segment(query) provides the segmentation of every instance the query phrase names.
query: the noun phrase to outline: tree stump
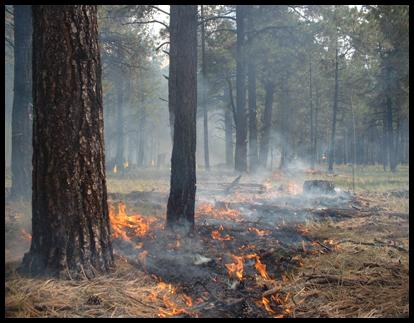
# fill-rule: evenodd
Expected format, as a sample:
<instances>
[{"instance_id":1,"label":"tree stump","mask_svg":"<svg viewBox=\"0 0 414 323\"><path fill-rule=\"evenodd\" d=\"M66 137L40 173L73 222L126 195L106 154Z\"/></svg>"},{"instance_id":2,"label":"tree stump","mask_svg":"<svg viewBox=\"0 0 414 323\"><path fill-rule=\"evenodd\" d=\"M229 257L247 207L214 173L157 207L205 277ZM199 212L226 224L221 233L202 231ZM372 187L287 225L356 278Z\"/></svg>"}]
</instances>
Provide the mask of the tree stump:
<instances>
[{"instance_id":1,"label":"tree stump","mask_svg":"<svg viewBox=\"0 0 414 323\"><path fill-rule=\"evenodd\" d=\"M321 194L335 194L335 191L333 182L324 180L308 180L310 181L305 181L303 185L303 192L305 193L309 193L316 194L314 193Z\"/></svg>"}]
</instances>

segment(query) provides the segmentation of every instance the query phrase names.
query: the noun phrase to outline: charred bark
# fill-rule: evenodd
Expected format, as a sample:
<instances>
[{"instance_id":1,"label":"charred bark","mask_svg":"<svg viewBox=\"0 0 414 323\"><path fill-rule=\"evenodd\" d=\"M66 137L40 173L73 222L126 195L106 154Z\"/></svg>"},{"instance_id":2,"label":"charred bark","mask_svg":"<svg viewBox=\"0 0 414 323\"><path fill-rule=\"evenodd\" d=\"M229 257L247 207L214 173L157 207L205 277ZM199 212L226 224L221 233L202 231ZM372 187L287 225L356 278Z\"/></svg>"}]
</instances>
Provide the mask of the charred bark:
<instances>
[{"instance_id":1,"label":"charred bark","mask_svg":"<svg viewBox=\"0 0 414 323\"><path fill-rule=\"evenodd\" d=\"M11 166L12 182L10 199L15 199L20 198L29 199L31 195L31 186L32 134L31 135L32 127L32 79L32 64L31 60L32 50L32 19L31 6L25 5L14 5L14 22L15 26L14 31L14 91L12 115L12 145Z\"/></svg>"},{"instance_id":2,"label":"charred bark","mask_svg":"<svg viewBox=\"0 0 414 323\"><path fill-rule=\"evenodd\" d=\"M170 98L169 104L174 113L174 139L171 162L171 175L170 194L167 209L167 228L172 229L176 228L191 233L194 229L194 214L196 183L196 166L195 162L196 140L196 118L197 96L197 5L172 5L170 16L170 42L177 50L170 54L170 61L175 67L175 73L174 78L170 78L169 91L176 91Z\"/></svg>"},{"instance_id":3,"label":"charred bark","mask_svg":"<svg viewBox=\"0 0 414 323\"><path fill-rule=\"evenodd\" d=\"M48 6L38 5L33 7L33 92L34 112L33 135L33 189L32 212L32 238L30 250L25 254L20 271L34 275L49 275L73 278L94 276L96 272L108 272L113 265L113 259L107 201L104 154L103 117L100 56L99 51L97 23L97 6L88 5Z\"/></svg>"}]
</instances>

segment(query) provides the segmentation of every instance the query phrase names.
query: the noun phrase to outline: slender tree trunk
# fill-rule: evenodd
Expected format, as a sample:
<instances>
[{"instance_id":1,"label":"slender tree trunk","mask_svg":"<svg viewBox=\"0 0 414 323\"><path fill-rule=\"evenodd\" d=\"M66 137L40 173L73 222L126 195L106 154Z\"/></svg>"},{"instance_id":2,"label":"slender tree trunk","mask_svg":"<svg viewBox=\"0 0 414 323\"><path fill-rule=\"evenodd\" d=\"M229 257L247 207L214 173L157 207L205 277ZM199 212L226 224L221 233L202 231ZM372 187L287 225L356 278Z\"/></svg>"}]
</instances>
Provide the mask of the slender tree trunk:
<instances>
[{"instance_id":1,"label":"slender tree trunk","mask_svg":"<svg viewBox=\"0 0 414 323\"><path fill-rule=\"evenodd\" d=\"M288 74L286 73L282 82L282 93L281 116L281 136L282 140L281 145L281 157L280 162L279 169L285 169L288 164L290 145L289 147L290 138L289 133L290 129L289 114L290 113L288 105L289 99L289 91L288 78Z\"/></svg>"},{"instance_id":2,"label":"slender tree trunk","mask_svg":"<svg viewBox=\"0 0 414 323\"><path fill-rule=\"evenodd\" d=\"M205 50L205 26L203 22L201 25L201 35L202 55L201 53L202 58L201 67L202 81L203 87L201 90L202 95L203 117L204 141L204 158L205 168L208 172L210 169L209 155L208 132L208 113L206 101L206 85L207 77L206 73ZM201 4L201 19L204 19L204 8Z\"/></svg>"},{"instance_id":3,"label":"slender tree trunk","mask_svg":"<svg viewBox=\"0 0 414 323\"><path fill-rule=\"evenodd\" d=\"M235 164L235 170L241 172L247 171L247 133L246 110L246 99L245 76L246 78L245 67L244 42L245 32L245 9L243 5L236 5L237 33L236 72L236 88L237 92L236 103L237 114L236 131L236 141Z\"/></svg>"},{"instance_id":4,"label":"slender tree trunk","mask_svg":"<svg viewBox=\"0 0 414 323\"><path fill-rule=\"evenodd\" d=\"M171 45L176 46L177 51L170 55L170 62L176 67L175 76L169 83L169 91L177 91L172 97L176 100L170 102L170 110L174 111L174 139L171 162L171 175L170 194L167 209L167 227L171 229L178 228L191 233L194 229L194 214L196 183L196 119L197 97L197 5L171 5L170 16L170 37Z\"/></svg>"},{"instance_id":5,"label":"slender tree trunk","mask_svg":"<svg viewBox=\"0 0 414 323\"><path fill-rule=\"evenodd\" d=\"M314 114L315 114L314 119L315 122L314 127L313 147L312 157L319 165L320 163L320 161L317 144L318 144L318 112L320 104L320 99L318 87L316 87L316 102Z\"/></svg>"},{"instance_id":6,"label":"slender tree trunk","mask_svg":"<svg viewBox=\"0 0 414 323\"><path fill-rule=\"evenodd\" d=\"M101 72L97 24L97 7L89 5L45 6L36 4L33 8L33 92L34 112L33 135L33 190L32 213L32 238L30 250L24 257L20 270L35 275L49 274L62 277L94 277L96 272L108 272L113 264L113 257L110 234L105 174Z\"/></svg>"},{"instance_id":7,"label":"slender tree trunk","mask_svg":"<svg viewBox=\"0 0 414 323\"><path fill-rule=\"evenodd\" d=\"M227 106L224 110L225 130L225 146L226 164L228 167L232 167L233 165L234 160L233 155L234 154L233 147L233 118L231 108L231 102L230 104L227 100ZM229 99L230 93L228 92L230 91L225 89L225 99Z\"/></svg>"},{"instance_id":8,"label":"slender tree trunk","mask_svg":"<svg viewBox=\"0 0 414 323\"><path fill-rule=\"evenodd\" d=\"M14 92L12 114L12 143L11 166L12 182L10 199L15 199L20 198L29 199L31 195L32 143L32 82L32 64L31 60L32 48L32 17L31 6L27 5L14 5L14 22L15 26L14 31Z\"/></svg>"},{"instance_id":9,"label":"slender tree trunk","mask_svg":"<svg viewBox=\"0 0 414 323\"><path fill-rule=\"evenodd\" d=\"M335 83L334 98L333 107L332 126L331 131L330 146L328 160L328 170L329 172L333 172L334 157L335 143L336 123L336 119L338 102L338 41L336 38L335 60Z\"/></svg>"},{"instance_id":10,"label":"slender tree trunk","mask_svg":"<svg viewBox=\"0 0 414 323\"><path fill-rule=\"evenodd\" d=\"M256 69L253 54L249 53L247 61L248 62L247 69L248 91L248 98L249 120L249 156L250 172L255 172L259 164L257 142L257 123L256 90ZM252 15L253 5L248 5L247 23L248 31L251 32L253 31L253 19Z\"/></svg>"},{"instance_id":11,"label":"slender tree trunk","mask_svg":"<svg viewBox=\"0 0 414 323\"><path fill-rule=\"evenodd\" d=\"M270 135L272 122L272 109L273 103L274 87L274 83L271 81L267 81L265 84L265 107L263 116L262 121L263 126L262 131L260 150L260 163L261 167L265 168L267 163L268 157L270 139Z\"/></svg>"},{"instance_id":12,"label":"slender tree trunk","mask_svg":"<svg viewBox=\"0 0 414 323\"><path fill-rule=\"evenodd\" d=\"M117 129L117 133L116 158L115 164L116 164L118 171L122 172L123 168L124 158L124 118L123 114L124 106L123 108L124 100L124 76L121 74L116 83L117 105L117 111L116 113L117 119L116 125Z\"/></svg>"},{"instance_id":13,"label":"slender tree trunk","mask_svg":"<svg viewBox=\"0 0 414 323\"><path fill-rule=\"evenodd\" d=\"M310 138L311 146L310 144L311 150L311 168L314 169L315 165L315 157L314 150L315 152L314 143L315 132L314 129L314 117L313 104L313 100L312 93L313 95L312 86L312 65L311 56L309 59L309 90L310 110Z\"/></svg>"}]
</instances>

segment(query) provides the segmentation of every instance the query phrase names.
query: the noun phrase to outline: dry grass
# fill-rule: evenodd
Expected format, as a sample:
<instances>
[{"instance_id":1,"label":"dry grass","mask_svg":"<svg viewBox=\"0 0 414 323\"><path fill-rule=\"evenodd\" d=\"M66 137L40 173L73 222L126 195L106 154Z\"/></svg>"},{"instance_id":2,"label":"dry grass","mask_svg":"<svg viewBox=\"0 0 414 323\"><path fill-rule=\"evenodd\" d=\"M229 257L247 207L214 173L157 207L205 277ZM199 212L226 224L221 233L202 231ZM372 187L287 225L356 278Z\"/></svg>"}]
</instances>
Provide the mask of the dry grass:
<instances>
[{"instance_id":1,"label":"dry grass","mask_svg":"<svg viewBox=\"0 0 414 323\"><path fill-rule=\"evenodd\" d=\"M64 280L41 278L30 278L18 276L10 264L6 272L8 276L5 283L5 317L11 317L141 317L158 317L159 309L163 304L161 299L156 298L150 302L147 298L157 282L152 277L137 269L120 258L116 262L116 271L110 274L100 276L92 280Z\"/></svg>"},{"instance_id":2,"label":"dry grass","mask_svg":"<svg viewBox=\"0 0 414 323\"><path fill-rule=\"evenodd\" d=\"M401 250L408 248L408 218L404 219L382 216L378 216L374 218L358 218L342 221L338 223L325 223L319 226L311 224L309 229L312 237L319 240L328 239L334 239L336 248L333 252L303 257L303 266L296 272L291 274L290 281L284 288L284 293L290 293L291 297L286 305L291 311L292 317L408 317L409 309L409 256L408 252ZM403 227L407 230L400 232Z\"/></svg>"}]
</instances>

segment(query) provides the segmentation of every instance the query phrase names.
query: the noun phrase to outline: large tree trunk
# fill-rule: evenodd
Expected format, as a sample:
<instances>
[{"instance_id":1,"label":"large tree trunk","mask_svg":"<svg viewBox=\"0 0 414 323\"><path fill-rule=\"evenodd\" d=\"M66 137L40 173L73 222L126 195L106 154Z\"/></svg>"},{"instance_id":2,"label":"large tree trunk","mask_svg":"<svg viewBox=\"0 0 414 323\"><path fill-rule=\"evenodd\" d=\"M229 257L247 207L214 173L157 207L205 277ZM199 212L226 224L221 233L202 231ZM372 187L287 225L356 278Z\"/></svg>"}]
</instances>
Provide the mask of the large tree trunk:
<instances>
[{"instance_id":1,"label":"large tree trunk","mask_svg":"<svg viewBox=\"0 0 414 323\"><path fill-rule=\"evenodd\" d=\"M10 198L14 199L19 198L29 199L31 194L31 186L32 134L32 122L31 118L32 112L32 79L31 81L32 67L31 57L32 51L32 19L31 6L23 5L14 5L14 22L15 26L14 33L14 93L12 115L12 145L11 166L12 182Z\"/></svg>"},{"instance_id":2,"label":"large tree trunk","mask_svg":"<svg viewBox=\"0 0 414 323\"><path fill-rule=\"evenodd\" d=\"M38 5L33 7L33 90L34 112L33 135L33 190L32 213L32 238L30 250L24 257L21 270L35 275L44 274L67 277L93 277L96 272L108 272L113 264L113 260L107 202L106 180L105 175L101 73L97 25L97 7L89 5L48 6Z\"/></svg>"},{"instance_id":3,"label":"large tree trunk","mask_svg":"<svg viewBox=\"0 0 414 323\"><path fill-rule=\"evenodd\" d=\"M332 123L331 134L329 151L328 162L328 170L329 172L333 172L334 157L335 141L336 125L336 120L338 101L338 40L336 40L335 64L335 86L334 95L333 110Z\"/></svg>"},{"instance_id":4,"label":"large tree trunk","mask_svg":"<svg viewBox=\"0 0 414 323\"><path fill-rule=\"evenodd\" d=\"M196 118L197 96L197 5L171 5L170 18L170 42L177 50L174 55L170 55L170 62L176 67L174 80L170 78L169 91L177 91L174 95L168 97L175 101L169 101L170 111L174 111L174 139L171 162L171 173L170 194L167 209L167 227L171 229L179 228L186 232L192 232L194 228L194 214L196 183L196 163L195 159L196 143Z\"/></svg>"},{"instance_id":5,"label":"large tree trunk","mask_svg":"<svg viewBox=\"0 0 414 323\"><path fill-rule=\"evenodd\" d=\"M244 29L245 21L245 9L243 5L236 5L237 33L236 74L236 107L237 111L236 134L235 168L236 171L243 172L247 170L247 138L246 105L245 71L244 42L245 33Z\"/></svg>"},{"instance_id":6,"label":"large tree trunk","mask_svg":"<svg viewBox=\"0 0 414 323\"><path fill-rule=\"evenodd\" d=\"M201 43L202 47L201 60L201 64L202 84L204 85L201 90L202 94L202 100L201 100L203 108L203 115L204 145L204 157L205 169L208 171L210 168L209 155L208 132L208 113L206 99L206 87L207 77L206 73L205 50L205 26L203 22L201 25ZM201 19L204 19L204 9L202 4L201 7Z\"/></svg>"},{"instance_id":7,"label":"large tree trunk","mask_svg":"<svg viewBox=\"0 0 414 323\"><path fill-rule=\"evenodd\" d=\"M248 98L249 120L249 157L250 171L255 172L258 166L259 161L258 159L257 136L257 128L256 93L256 71L253 54L249 53L247 61L248 61L247 69L248 87ZM253 19L252 14L253 6L249 5L248 8L247 22L248 24L248 31L251 32L253 31Z\"/></svg>"},{"instance_id":8,"label":"large tree trunk","mask_svg":"<svg viewBox=\"0 0 414 323\"><path fill-rule=\"evenodd\" d=\"M274 83L271 81L267 81L265 85L265 107L263 116L262 121L263 126L262 131L260 150L260 165L264 168L266 167L268 156L269 147L270 139L270 134L272 122L272 109L273 103L274 87Z\"/></svg>"}]
</instances>

